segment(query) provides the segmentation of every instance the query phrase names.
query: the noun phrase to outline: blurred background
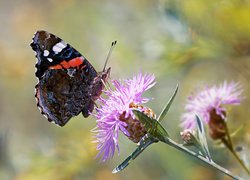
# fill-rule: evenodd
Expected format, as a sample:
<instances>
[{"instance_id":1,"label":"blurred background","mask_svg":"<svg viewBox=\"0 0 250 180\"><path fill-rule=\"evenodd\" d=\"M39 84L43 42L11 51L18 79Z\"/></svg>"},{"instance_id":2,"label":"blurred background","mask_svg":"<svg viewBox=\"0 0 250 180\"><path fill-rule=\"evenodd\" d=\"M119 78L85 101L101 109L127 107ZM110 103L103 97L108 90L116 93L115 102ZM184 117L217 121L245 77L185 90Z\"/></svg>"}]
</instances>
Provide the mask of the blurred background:
<instances>
[{"instance_id":1,"label":"blurred background","mask_svg":"<svg viewBox=\"0 0 250 180\"><path fill-rule=\"evenodd\" d=\"M146 0L128 1L102 0L49 0L45 1L19 0L0 0L0 53L1 57L0 70L0 179L15 179L19 180L40 179L109 179L113 180L128 179L183 179L192 180L229 179L217 171L190 157L160 143L151 146L126 169L118 174L111 174L112 169L132 152L136 145L123 136L120 137L121 154L102 164L95 157L97 153L90 130L96 126L93 118L84 119L81 114L74 118L63 128L58 127L48 122L40 113L36 106L34 95L34 87L38 80L34 77L35 69L35 55L29 45L36 30L46 30L60 37L73 46L87 58L98 71L102 70L107 53L112 41L117 40L117 44L108 63L112 68L111 79L130 78L139 71L156 74L157 85L144 96L155 97L148 105L158 114L172 93L177 83L181 86L165 122L162 122L175 141L181 142L179 135L181 129L179 125L186 98L196 86L208 84L218 84L226 80L240 81L244 88L244 94L246 98L240 106L233 107L228 115L229 121L229 127L231 131L241 128L238 134L233 140L235 144L243 147L241 154L244 159L249 158L250 137L250 124L248 112L250 111L249 91L250 69L250 1L246 0L229 0L217 1L195 0L164 0L158 1ZM212 156L217 163L235 173L244 177L245 173L236 161L226 149L220 148L209 139L209 144Z\"/></svg>"}]
</instances>

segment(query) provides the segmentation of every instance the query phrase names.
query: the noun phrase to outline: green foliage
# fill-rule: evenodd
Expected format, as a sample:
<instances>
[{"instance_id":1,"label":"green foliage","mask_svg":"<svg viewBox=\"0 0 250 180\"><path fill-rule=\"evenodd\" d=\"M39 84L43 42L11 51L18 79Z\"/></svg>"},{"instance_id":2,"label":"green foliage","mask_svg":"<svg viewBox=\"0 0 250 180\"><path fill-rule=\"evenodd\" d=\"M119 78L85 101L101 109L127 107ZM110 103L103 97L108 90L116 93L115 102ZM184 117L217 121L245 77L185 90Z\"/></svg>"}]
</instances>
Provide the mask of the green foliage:
<instances>
[{"instance_id":1,"label":"green foliage","mask_svg":"<svg viewBox=\"0 0 250 180\"><path fill-rule=\"evenodd\" d=\"M166 104L162 111L157 119L157 121L161 122L163 120L167 113L170 108L171 105L177 93L178 89L178 85L177 85L175 90L172 96Z\"/></svg>"}]
</instances>

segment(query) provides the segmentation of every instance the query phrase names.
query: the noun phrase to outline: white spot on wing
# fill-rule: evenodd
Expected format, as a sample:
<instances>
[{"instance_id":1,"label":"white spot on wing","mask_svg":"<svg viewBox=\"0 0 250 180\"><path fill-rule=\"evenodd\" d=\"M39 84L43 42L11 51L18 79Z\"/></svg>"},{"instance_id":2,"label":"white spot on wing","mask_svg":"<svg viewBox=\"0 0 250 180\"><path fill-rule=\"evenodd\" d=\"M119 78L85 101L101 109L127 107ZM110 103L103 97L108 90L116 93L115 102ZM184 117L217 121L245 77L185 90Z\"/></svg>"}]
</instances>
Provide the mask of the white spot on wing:
<instances>
[{"instance_id":1,"label":"white spot on wing","mask_svg":"<svg viewBox=\"0 0 250 180\"><path fill-rule=\"evenodd\" d=\"M43 116L47 119L48 119L48 115L47 114L43 114Z\"/></svg>"},{"instance_id":2,"label":"white spot on wing","mask_svg":"<svg viewBox=\"0 0 250 180\"><path fill-rule=\"evenodd\" d=\"M42 111L41 107L38 106L38 108L40 112L41 114L42 112Z\"/></svg>"},{"instance_id":3,"label":"white spot on wing","mask_svg":"<svg viewBox=\"0 0 250 180\"><path fill-rule=\"evenodd\" d=\"M50 62L53 62L53 59L49 58L46 59Z\"/></svg>"},{"instance_id":4,"label":"white spot on wing","mask_svg":"<svg viewBox=\"0 0 250 180\"><path fill-rule=\"evenodd\" d=\"M32 40L33 43L33 40L37 32L36 31L33 35Z\"/></svg>"},{"instance_id":5,"label":"white spot on wing","mask_svg":"<svg viewBox=\"0 0 250 180\"><path fill-rule=\"evenodd\" d=\"M44 50L43 54L46 58L49 54L49 51L48 50Z\"/></svg>"},{"instance_id":6,"label":"white spot on wing","mask_svg":"<svg viewBox=\"0 0 250 180\"><path fill-rule=\"evenodd\" d=\"M64 41L62 41L54 45L52 49L55 53L56 54L60 53L67 45Z\"/></svg>"},{"instance_id":7,"label":"white spot on wing","mask_svg":"<svg viewBox=\"0 0 250 180\"><path fill-rule=\"evenodd\" d=\"M58 46L62 48L64 48L68 45L63 41L60 42L56 44L58 45Z\"/></svg>"},{"instance_id":8,"label":"white spot on wing","mask_svg":"<svg viewBox=\"0 0 250 180\"><path fill-rule=\"evenodd\" d=\"M55 53L56 54L57 54L62 51L62 48L58 46L54 45L56 46L53 46L53 50Z\"/></svg>"}]
</instances>

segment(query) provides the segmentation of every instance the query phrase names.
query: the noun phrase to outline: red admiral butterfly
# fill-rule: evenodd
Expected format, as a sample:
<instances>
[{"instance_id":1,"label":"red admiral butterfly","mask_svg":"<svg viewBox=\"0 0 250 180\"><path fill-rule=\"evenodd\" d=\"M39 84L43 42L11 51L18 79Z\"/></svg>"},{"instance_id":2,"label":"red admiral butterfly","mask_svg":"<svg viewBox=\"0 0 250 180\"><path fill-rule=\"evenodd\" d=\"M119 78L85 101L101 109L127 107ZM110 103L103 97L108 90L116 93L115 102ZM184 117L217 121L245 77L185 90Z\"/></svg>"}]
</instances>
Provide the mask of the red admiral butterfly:
<instances>
[{"instance_id":1,"label":"red admiral butterfly","mask_svg":"<svg viewBox=\"0 0 250 180\"><path fill-rule=\"evenodd\" d=\"M45 31L37 31L34 36L31 45L32 48L36 53L37 62L35 66L37 70L35 74L39 81L35 88L35 97L37 101L37 105L43 115L50 121L60 126L64 126L69 121L72 116L77 116L81 111L84 117L88 117L93 110L95 102L99 97L109 76L110 72L110 68L105 70L106 62L103 71L99 73L97 73L93 66L89 63L87 59L71 46L58 37ZM112 49L116 43L116 41L112 43L108 58Z\"/></svg>"}]
</instances>

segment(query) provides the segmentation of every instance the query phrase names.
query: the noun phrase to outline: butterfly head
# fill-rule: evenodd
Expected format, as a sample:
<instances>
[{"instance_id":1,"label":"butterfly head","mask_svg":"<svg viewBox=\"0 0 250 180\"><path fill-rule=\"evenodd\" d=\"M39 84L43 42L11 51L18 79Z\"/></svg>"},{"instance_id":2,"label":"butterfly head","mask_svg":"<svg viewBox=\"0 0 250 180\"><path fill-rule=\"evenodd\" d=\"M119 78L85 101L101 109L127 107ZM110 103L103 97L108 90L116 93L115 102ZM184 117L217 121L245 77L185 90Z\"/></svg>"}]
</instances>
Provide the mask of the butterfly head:
<instances>
[{"instance_id":1,"label":"butterfly head","mask_svg":"<svg viewBox=\"0 0 250 180\"><path fill-rule=\"evenodd\" d=\"M110 76L111 67L110 67L105 70L99 73L99 75L104 83L106 83L108 80Z\"/></svg>"},{"instance_id":2,"label":"butterfly head","mask_svg":"<svg viewBox=\"0 0 250 180\"><path fill-rule=\"evenodd\" d=\"M92 89L93 87L92 92L93 92L92 96L92 100L94 100L94 101L98 99L99 98L101 94L103 89L104 89L105 85L108 80L110 76L110 73L111 69L109 66L109 68L103 71L98 73L97 77L93 80Z\"/></svg>"}]
</instances>

